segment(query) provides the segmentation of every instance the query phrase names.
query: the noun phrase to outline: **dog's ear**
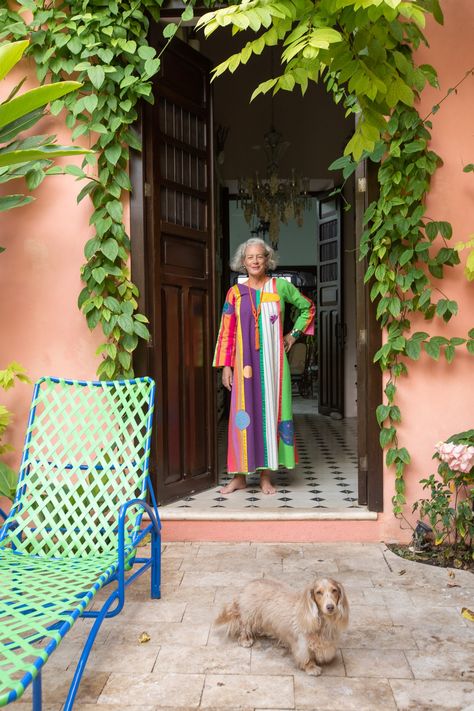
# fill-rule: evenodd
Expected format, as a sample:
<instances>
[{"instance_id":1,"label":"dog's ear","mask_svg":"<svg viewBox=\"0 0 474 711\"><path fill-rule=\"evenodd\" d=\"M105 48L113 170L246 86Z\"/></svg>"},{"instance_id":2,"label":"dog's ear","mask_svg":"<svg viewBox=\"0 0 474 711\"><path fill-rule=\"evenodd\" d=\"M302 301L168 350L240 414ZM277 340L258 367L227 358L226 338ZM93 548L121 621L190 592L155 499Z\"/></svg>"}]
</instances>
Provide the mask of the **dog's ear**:
<instances>
[{"instance_id":1,"label":"dog's ear","mask_svg":"<svg viewBox=\"0 0 474 711\"><path fill-rule=\"evenodd\" d=\"M307 633L315 632L319 630L321 625L321 620L319 614L319 610L315 596L315 588L312 586L305 589L300 600L298 612L298 619L302 630Z\"/></svg>"},{"instance_id":2,"label":"dog's ear","mask_svg":"<svg viewBox=\"0 0 474 711\"><path fill-rule=\"evenodd\" d=\"M338 621L341 629L345 629L347 627L349 619L349 605L345 591L343 585L340 583L336 583L339 591L339 598L337 606L338 616Z\"/></svg>"}]
</instances>

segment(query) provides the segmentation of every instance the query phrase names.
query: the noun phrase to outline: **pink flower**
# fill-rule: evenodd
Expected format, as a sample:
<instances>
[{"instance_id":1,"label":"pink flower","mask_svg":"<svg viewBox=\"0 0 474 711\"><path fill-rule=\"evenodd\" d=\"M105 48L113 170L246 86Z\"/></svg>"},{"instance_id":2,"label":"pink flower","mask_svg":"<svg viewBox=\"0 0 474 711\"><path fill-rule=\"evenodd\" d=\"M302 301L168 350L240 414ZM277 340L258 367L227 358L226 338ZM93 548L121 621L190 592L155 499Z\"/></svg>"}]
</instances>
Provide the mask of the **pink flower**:
<instances>
[{"instance_id":1,"label":"pink flower","mask_svg":"<svg viewBox=\"0 0 474 711\"><path fill-rule=\"evenodd\" d=\"M465 473L469 473L474 466L474 446L462 444L456 444L449 442L438 442L435 447L440 459L448 465L451 470Z\"/></svg>"}]
</instances>

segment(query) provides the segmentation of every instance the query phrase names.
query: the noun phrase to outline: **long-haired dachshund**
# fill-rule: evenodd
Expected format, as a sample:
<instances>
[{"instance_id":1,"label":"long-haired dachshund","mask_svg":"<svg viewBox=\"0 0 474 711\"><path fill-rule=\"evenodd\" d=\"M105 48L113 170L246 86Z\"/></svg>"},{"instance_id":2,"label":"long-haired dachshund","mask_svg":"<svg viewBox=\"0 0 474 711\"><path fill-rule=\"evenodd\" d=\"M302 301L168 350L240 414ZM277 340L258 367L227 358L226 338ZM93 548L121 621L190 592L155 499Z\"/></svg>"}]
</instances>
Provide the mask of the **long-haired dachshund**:
<instances>
[{"instance_id":1,"label":"long-haired dachshund","mask_svg":"<svg viewBox=\"0 0 474 711\"><path fill-rule=\"evenodd\" d=\"M321 667L317 665L330 662L335 656L340 632L347 627L349 615L349 606L343 586L331 578L317 579L303 591L298 592L288 586L269 578L261 578L248 583L238 597L229 605L224 606L216 620L216 624L227 626L227 635L237 638L240 646L251 647L256 636L266 636L274 638L290 649L298 667L313 675L321 675Z\"/></svg>"}]
</instances>

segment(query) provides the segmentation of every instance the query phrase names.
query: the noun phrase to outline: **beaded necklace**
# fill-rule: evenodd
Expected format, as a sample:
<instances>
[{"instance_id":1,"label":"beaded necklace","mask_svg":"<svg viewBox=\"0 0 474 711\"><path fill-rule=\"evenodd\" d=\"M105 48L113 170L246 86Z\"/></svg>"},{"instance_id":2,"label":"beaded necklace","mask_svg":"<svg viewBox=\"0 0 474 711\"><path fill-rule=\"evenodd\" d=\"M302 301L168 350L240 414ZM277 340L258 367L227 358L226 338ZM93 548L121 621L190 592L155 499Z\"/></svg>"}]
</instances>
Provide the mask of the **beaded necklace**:
<instances>
[{"instance_id":1,"label":"beaded necklace","mask_svg":"<svg viewBox=\"0 0 474 711\"><path fill-rule=\"evenodd\" d=\"M262 303L262 298L263 290L265 286L266 281L259 291L260 291L260 302L257 310L252 297L251 287L247 284L252 312L255 324L255 350L260 350L260 340L259 319Z\"/></svg>"}]
</instances>

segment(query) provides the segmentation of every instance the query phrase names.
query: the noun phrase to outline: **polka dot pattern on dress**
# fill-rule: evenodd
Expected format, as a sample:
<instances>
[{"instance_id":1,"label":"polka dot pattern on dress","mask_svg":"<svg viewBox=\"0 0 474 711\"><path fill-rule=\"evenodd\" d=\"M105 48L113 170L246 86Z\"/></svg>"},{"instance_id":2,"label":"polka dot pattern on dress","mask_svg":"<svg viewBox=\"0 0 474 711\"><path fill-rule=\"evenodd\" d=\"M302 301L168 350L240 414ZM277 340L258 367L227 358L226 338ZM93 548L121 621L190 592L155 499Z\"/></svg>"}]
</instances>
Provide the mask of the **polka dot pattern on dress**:
<instances>
[{"instance_id":1,"label":"polka dot pattern on dress","mask_svg":"<svg viewBox=\"0 0 474 711\"><path fill-rule=\"evenodd\" d=\"M235 419L235 423L236 427L240 430L244 430L249 426L250 422L250 417L248 413L244 410L240 410L236 412Z\"/></svg>"}]
</instances>

